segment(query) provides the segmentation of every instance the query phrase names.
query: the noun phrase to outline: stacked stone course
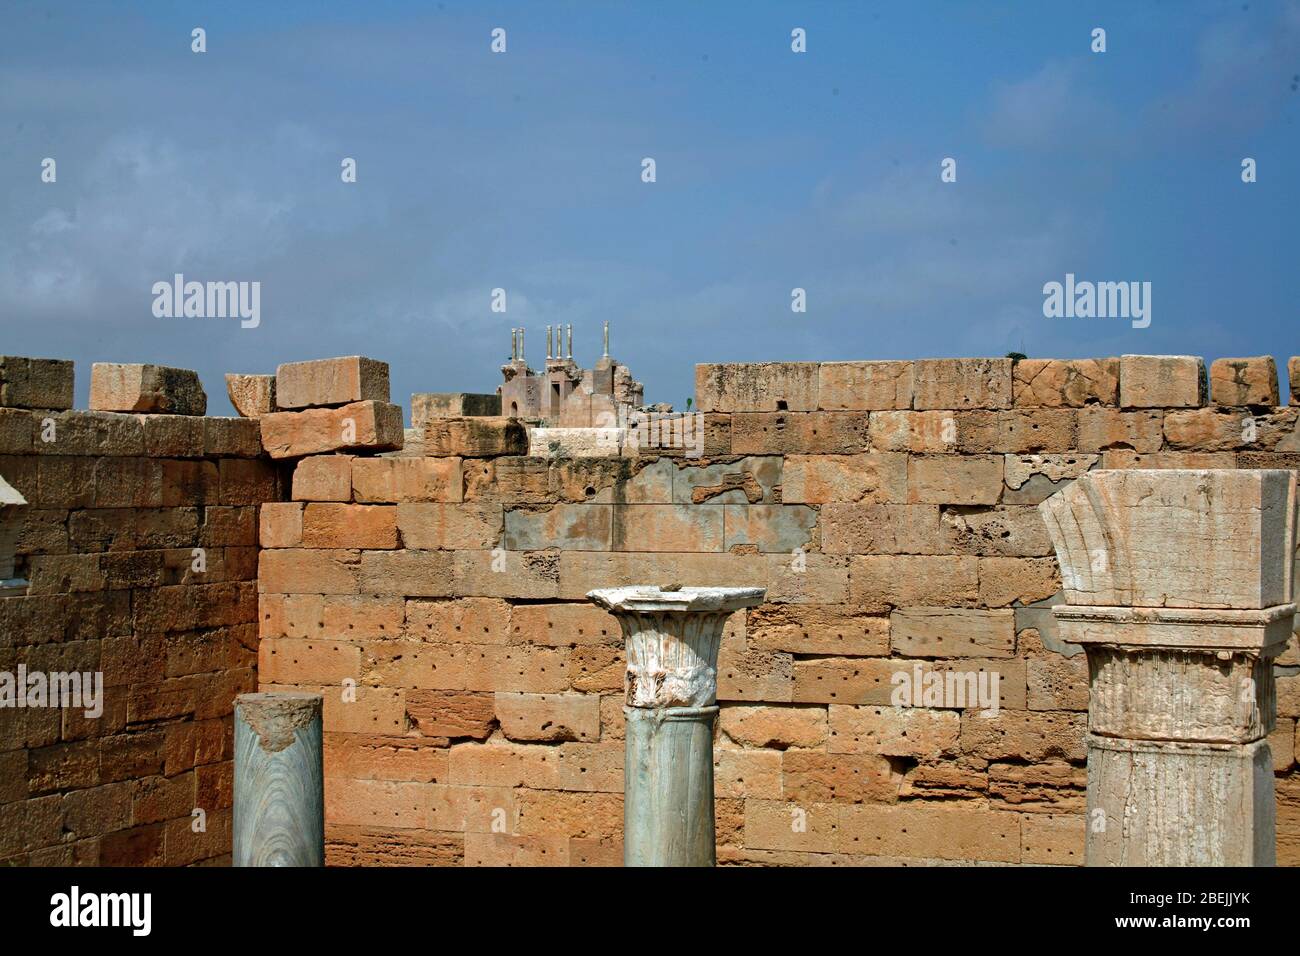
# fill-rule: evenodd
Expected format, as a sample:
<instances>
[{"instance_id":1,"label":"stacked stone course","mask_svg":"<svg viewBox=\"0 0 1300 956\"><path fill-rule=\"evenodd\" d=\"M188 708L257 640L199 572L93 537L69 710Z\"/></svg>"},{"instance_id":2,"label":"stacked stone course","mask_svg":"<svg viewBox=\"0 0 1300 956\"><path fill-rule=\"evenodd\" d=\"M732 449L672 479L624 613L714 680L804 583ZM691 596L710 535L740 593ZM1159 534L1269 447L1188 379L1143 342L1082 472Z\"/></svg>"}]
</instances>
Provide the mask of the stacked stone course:
<instances>
[{"instance_id":1,"label":"stacked stone course","mask_svg":"<svg viewBox=\"0 0 1300 956\"><path fill-rule=\"evenodd\" d=\"M720 864L1083 863L1088 672L1081 648L1061 641L1050 607L1062 602L1059 566L1037 504L1098 468L1300 468L1299 406L1280 406L1272 358L1220 359L1208 371L1197 357L1129 356L1082 360L955 359L697 366L696 400L705 424L704 456L529 458L518 421L491 415L424 415L412 441L369 359L334 359L300 370L295 408L272 410L286 383L265 378L232 384L253 420L0 409L0 473L32 502L19 551L34 595L0 600L0 654L64 653L75 644L126 670L108 699L136 718L85 743L79 721L0 712L0 759L27 787L0 791L0 816L43 838L0 848L0 858L44 863L81 851L86 862L190 862L222 859L219 834L191 859L168 850L206 839L188 830L201 779L229 769L230 706L235 693L256 688L313 690L324 694L327 861L332 864L618 864L622 859L624 647L616 620L586 600L587 591L631 584L766 587L766 603L729 619L719 660L715 774ZM1293 760L1300 705L1300 655L1293 640L1276 664L1277 726L1269 736L1278 795L1278 863L1300 864L1300 779ZM895 675L919 664L928 672L999 675L999 709L896 706ZM104 817L116 791L106 792L81 840L60 835L91 790L179 779L189 805L165 818ZM167 555L201 541L223 549L226 578L214 583L174 570ZM198 673L200 634L238 635L222 665ZM64 451L36 446L43 417L59 419ZM160 770L125 743L161 739ZM99 777L73 777L78 743ZM104 658L111 640L127 640L134 656ZM201 754L164 759L187 738ZM255 581L257 638L249 632ZM162 854L146 852L157 827ZM139 570L158 560L160 581Z\"/></svg>"},{"instance_id":2,"label":"stacked stone course","mask_svg":"<svg viewBox=\"0 0 1300 956\"><path fill-rule=\"evenodd\" d=\"M768 603L730 619L720 660L716 779L719 861L725 865L976 862L1082 864L1088 677L1083 653L1059 640L1049 607L1061 601L1059 568L1037 504L1090 469L1297 466L1296 408L1276 408L1276 374L1271 358L1223 360L1209 375L1197 357L1130 356L1076 361L987 359L698 366L697 403L706 420L706 458L523 457L503 435L510 419L429 419L422 454L304 457L293 474L294 502L262 512L261 685L324 691L328 857L332 863L615 864L621 860L624 648L616 620L585 601L588 590L636 583L766 587ZM1270 737L1279 792L1279 862L1300 863L1300 787L1292 773L1300 659L1293 644L1279 663L1279 725ZM1001 710L894 706L894 675L919 663L937 672L998 672ZM356 679L356 703L340 701L339 683Z\"/></svg>"},{"instance_id":3,"label":"stacked stone course","mask_svg":"<svg viewBox=\"0 0 1300 956\"><path fill-rule=\"evenodd\" d=\"M96 365L92 377L92 405L136 409L147 414L72 410L73 363L0 357L0 473L27 501L17 512L14 566L26 586L0 599L0 671L103 673L103 715L87 718L83 708L0 708L0 865L182 865L229 860L232 761L230 704L234 695L256 689L258 509L281 496L278 472L262 455L258 424L242 418L201 418L206 398L194 372L150 366Z\"/></svg>"}]
</instances>

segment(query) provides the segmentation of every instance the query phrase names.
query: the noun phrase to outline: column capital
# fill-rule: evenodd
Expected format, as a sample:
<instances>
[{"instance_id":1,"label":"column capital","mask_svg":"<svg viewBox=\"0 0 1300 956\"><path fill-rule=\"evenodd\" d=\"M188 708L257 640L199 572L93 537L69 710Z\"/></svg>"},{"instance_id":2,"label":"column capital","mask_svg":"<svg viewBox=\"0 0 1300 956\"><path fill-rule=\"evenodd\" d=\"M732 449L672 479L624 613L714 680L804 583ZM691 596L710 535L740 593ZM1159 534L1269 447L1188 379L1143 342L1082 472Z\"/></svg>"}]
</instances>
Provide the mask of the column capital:
<instances>
[{"instance_id":1,"label":"column capital","mask_svg":"<svg viewBox=\"0 0 1300 956\"><path fill-rule=\"evenodd\" d=\"M1090 472L1039 505L1060 562L1066 602L1073 606L1260 609L1291 603L1296 520L1296 475L1287 470L1135 470Z\"/></svg>"},{"instance_id":2,"label":"column capital","mask_svg":"<svg viewBox=\"0 0 1300 956\"><path fill-rule=\"evenodd\" d=\"M718 650L726 618L734 611L762 603L767 591L762 588L717 588L634 586L590 591L587 598L614 614L622 626L627 647L626 706L636 708L711 707L716 703Z\"/></svg>"}]
</instances>

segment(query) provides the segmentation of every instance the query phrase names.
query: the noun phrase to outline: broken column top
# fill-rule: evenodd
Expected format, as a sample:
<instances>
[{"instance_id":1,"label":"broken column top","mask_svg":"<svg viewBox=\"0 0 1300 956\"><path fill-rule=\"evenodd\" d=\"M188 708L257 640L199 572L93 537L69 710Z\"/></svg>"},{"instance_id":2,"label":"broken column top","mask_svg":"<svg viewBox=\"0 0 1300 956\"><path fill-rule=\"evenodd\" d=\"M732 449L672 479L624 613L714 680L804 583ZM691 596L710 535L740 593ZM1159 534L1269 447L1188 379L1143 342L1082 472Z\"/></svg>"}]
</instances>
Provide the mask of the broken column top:
<instances>
[{"instance_id":1,"label":"broken column top","mask_svg":"<svg viewBox=\"0 0 1300 956\"><path fill-rule=\"evenodd\" d=\"M1262 609L1291 603L1296 521L1296 475L1288 470L1105 470L1089 472L1039 506L1059 558L1066 599L1070 605L1159 608Z\"/></svg>"},{"instance_id":2,"label":"broken column top","mask_svg":"<svg viewBox=\"0 0 1300 956\"><path fill-rule=\"evenodd\" d=\"M612 611L679 612L733 611L761 604L765 600L766 588L683 587L667 589L655 586L628 586L617 588L594 590L587 594L587 598L600 606Z\"/></svg>"}]
</instances>

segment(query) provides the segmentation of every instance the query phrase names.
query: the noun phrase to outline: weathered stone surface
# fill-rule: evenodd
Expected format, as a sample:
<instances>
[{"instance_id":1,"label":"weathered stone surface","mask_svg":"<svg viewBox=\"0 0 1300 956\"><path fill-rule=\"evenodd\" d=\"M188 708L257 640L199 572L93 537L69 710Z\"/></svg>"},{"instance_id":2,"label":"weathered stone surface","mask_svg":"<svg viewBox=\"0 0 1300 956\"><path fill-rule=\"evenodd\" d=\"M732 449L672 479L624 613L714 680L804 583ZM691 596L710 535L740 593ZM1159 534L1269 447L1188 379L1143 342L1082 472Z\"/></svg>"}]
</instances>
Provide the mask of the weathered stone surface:
<instances>
[{"instance_id":1,"label":"weathered stone surface","mask_svg":"<svg viewBox=\"0 0 1300 956\"><path fill-rule=\"evenodd\" d=\"M1062 564L1065 593L1069 604L1125 607L1214 608L1265 608L1290 601L1296 505L1295 474L1281 471L1210 471L1092 471L1040 506Z\"/></svg>"},{"instance_id":2,"label":"weathered stone surface","mask_svg":"<svg viewBox=\"0 0 1300 956\"><path fill-rule=\"evenodd\" d=\"M834 753L806 750L788 750L782 755L783 793L785 798L799 804L880 802L887 803L896 801L903 777L886 757L870 753Z\"/></svg>"},{"instance_id":3,"label":"weathered stone surface","mask_svg":"<svg viewBox=\"0 0 1300 956\"><path fill-rule=\"evenodd\" d=\"M668 474L671 482L671 501L682 504L745 504L774 503L780 500L793 501L798 499L782 498L779 494L783 481L783 458L779 456L745 457L733 463L688 466L684 468L677 468L666 462L671 470ZM635 481L627 486L624 500L635 502ZM655 494L654 501L661 499Z\"/></svg>"},{"instance_id":4,"label":"weathered stone surface","mask_svg":"<svg viewBox=\"0 0 1300 956\"><path fill-rule=\"evenodd\" d=\"M613 505L565 503L543 510L518 508L507 511L504 516L505 548L512 551L538 550L557 547L562 550L607 551L611 549ZM718 518L718 542L720 551L721 529L721 514Z\"/></svg>"},{"instance_id":5,"label":"weathered stone surface","mask_svg":"<svg viewBox=\"0 0 1300 956\"><path fill-rule=\"evenodd\" d=\"M850 361L846 362L823 362L819 368L818 391L819 408L826 410L856 409L867 410L910 409L912 404L913 386L913 363L909 361Z\"/></svg>"},{"instance_id":6,"label":"weathered stone surface","mask_svg":"<svg viewBox=\"0 0 1300 956\"><path fill-rule=\"evenodd\" d=\"M226 373L225 379L228 397L236 411L241 417L255 419L277 410L276 397L276 375Z\"/></svg>"},{"instance_id":7,"label":"weathered stone surface","mask_svg":"<svg viewBox=\"0 0 1300 956\"><path fill-rule=\"evenodd\" d=\"M959 505L991 505L998 502L1004 482L1003 457L999 455L941 456L912 456L908 460L908 502Z\"/></svg>"},{"instance_id":8,"label":"weathered stone surface","mask_svg":"<svg viewBox=\"0 0 1300 956\"><path fill-rule=\"evenodd\" d=\"M935 505L857 504L828 503L823 505L820 512L822 549L824 553L855 554L904 554L935 555L945 553L947 546L940 532L940 507Z\"/></svg>"},{"instance_id":9,"label":"weathered stone surface","mask_svg":"<svg viewBox=\"0 0 1300 956\"><path fill-rule=\"evenodd\" d=\"M455 393L414 393L411 397L411 423L413 427L423 430L429 420L442 417L490 416L501 416L501 400L499 394Z\"/></svg>"},{"instance_id":10,"label":"weathered stone surface","mask_svg":"<svg viewBox=\"0 0 1300 956\"><path fill-rule=\"evenodd\" d=\"M889 653L889 619L883 614L871 614L851 605L781 604L767 604L748 611L747 638L749 647L811 655L818 654L854 656L883 656Z\"/></svg>"},{"instance_id":11,"label":"weathered stone surface","mask_svg":"<svg viewBox=\"0 0 1300 956\"><path fill-rule=\"evenodd\" d=\"M891 648L897 653L909 657L1008 657L1013 655L1015 647L1014 615L1011 610L989 610L911 607L894 611L890 617Z\"/></svg>"},{"instance_id":12,"label":"weathered stone surface","mask_svg":"<svg viewBox=\"0 0 1300 956\"><path fill-rule=\"evenodd\" d=\"M1008 408L1012 401L1012 359L964 358L960 359L926 359L915 362L915 393L913 407L919 410L929 409Z\"/></svg>"},{"instance_id":13,"label":"weathered stone surface","mask_svg":"<svg viewBox=\"0 0 1300 956\"><path fill-rule=\"evenodd\" d=\"M282 364L276 371L276 400L280 409L298 409L348 405L359 402L390 403L388 363L359 356L351 356Z\"/></svg>"},{"instance_id":14,"label":"weathered stone surface","mask_svg":"<svg viewBox=\"0 0 1300 956\"><path fill-rule=\"evenodd\" d=\"M979 567L979 604L991 608L1007 607L1013 605L1028 605L1056 595L1062 587L1056 561L1052 557L1026 558L993 556L980 558Z\"/></svg>"},{"instance_id":15,"label":"weathered stone surface","mask_svg":"<svg viewBox=\"0 0 1300 956\"><path fill-rule=\"evenodd\" d=\"M302 458L294 468L292 483L292 496L295 500L326 501L350 501L352 497L352 455L321 455Z\"/></svg>"},{"instance_id":16,"label":"weathered stone surface","mask_svg":"<svg viewBox=\"0 0 1300 956\"><path fill-rule=\"evenodd\" d=\"M1206 395L1205 368L1203 360L1194 356L1123 355L1120 360L1120 403L1123 408L1199 407L1204 404Z\"/></svg>"},{"instance_id":17,"label":"weathered stone surface","mask_svg":"<svg viewBox=\"0 0 1300 956\"><path fill-rule=\"evenodd\" d=\"M956 451L958 437L957 414L950 410L931 410L927 411L879 411L871 414L869 426L870 444L874 451L893 451L927 453L939 453Z\"/></svg>"},{"instance_id":18,"label":"weathered stone surface","mask_svg":"<svg viewBox=\"0 0 1300 956\"><path fill-rule=\"evenodd\" d=\"M276 412L260 417L262 446L272 458L289 458L348 450L384 450L400 448L403 442L402 414L399 406L373 401L363 401L335 408L310 408L296 412Z\"/></svg>"},{"instance_id":19,"label":"weathered stone surface","mask_svg":"<svg viewBox=\"0 0 1300 956\"><path fill-rule=\"evenodd\" d=\"M1259 406L1276 407L1279 402L1279 392L1277 370L1273 357L1268 355L1248 358L1221 358L1214 361L1210 369L1210 397L1213 404L1229 406Z\"/></svg>"},{"instance_id":20,"label":"weathered stone surface","mask_svg":"<svg viewBox=\"0 0 1300 956\"><path fill-rule=\"evenodd\" d=\"M702 412L815 411L818 407L819 364L815 363L773 363L697 364L696 369L696 407Z\"/></svg>"},{"instance_id":21,"label":"weathered stone surface","mask_svg":"<svg viewBox=\"0 0 1300 956\"><path fill-rule=\"evenodd\" d=\"M501 505L488 503L466 503L410 502L404 501L397 504L397 523L405 547L415 549L490 549L499 545L502 538L503 514Z\"/></svg>"},{"instance_id":22,"label":"weathered stone surface","mask_svg":"<svg viewBox=\"0 0 1300 956\"><path fill-rule=\"evenodd\" d=\"M529 444L528 455L532 457L555 459L603 457L620 457L627 442L627 429L618 427L603 428L531 428L528 432Z\"/></svg>"},{"instance_id":23,"label":"weathered stone surface","mask_svg":"<svg viewBox=\"0 0 1300 956\"><path fill-rule=\"evenodd\" d=\"M720 729L734 742L750 747L772 748L782 750L792 747L815 748L825 745L827 734L827 715L825 707L748 705L732 704L721 709Z\"/></svg>"},{"instance_id":24,"label":"weathered stone surface","mask_svg":"<svg viewBox=\"0 0 1300 956\"><path fill-rule=\"evenodd\" d=\"M1002 503L1010 505L1036 505L1063 488L1071 481L1097 465L1099 455L1065 454L1061 455L1006 455L1004 459L1004 476L1005 486L1002 496Z\"/></svg>"},{"instance_id":25,"label":"weathered stone surface","mask_svg":"<svg viewBox=\"0 0 1300 956\"><path fill-rule=\"evenodd\" d=\"M503 455L522 455L528 453L529 445L528 431L520 419L501 417L443 417L429 418L424 427L424 454L436 456L458 455L465 457L491 457Z\"/></svg>"},{"instance_id":26,"label":"weathered stone surface","mask_svg":"<svg viewBox=\"0 0 1300 956\"><path fill-rule=\"evenodd\" d=\"M612 550L634 552L717 552L726 550L725 514L727 507L743 508L748 506L664 504L620 505L611 506L612 525L609 546ZM746 528L739 517L732 517L739 535ZM757 530L763 530L761 521L756 520Z\"/></svg>"},{"instance_id":27,"label":"weathered stone surface","mask_svg":"<svg viewBox=\"0 0 1300 956\"><path fill-rule=\"evenodd\" d=\"M169 414L202 415L206 412L207 398L196 371L152 365L132 364L93 363L89 404L92 410L116 412L147 412Z\"/></svg>"},{"instance_id":28,"label":"weathered stone surface","mask_svg":"<svg viewBox=\"0 0 1300 956\"><path fill-rule=\"evenodd\" d=\"M978 558L967 556L886 556L866 555L851 557L850 562L850 596L854 603L881 609L902 606L936 606L959 607L973 605L978 595Z\"/></svg>"},{"instance_id":29,"label":"weathered stone surface","mask_svg":"<svg viewBox=\"0 0 1300 956\"><path fill-rule=\"evenodd\" d=\"M72 361L11 356L0 356L0 406L35 409L65 410L72 408L74 387L74 367Z\"/></svg>"},{"instance_id":30,"label":"weathered stone surface","mask_svg":"<svg viewBox=\"0 0 1300 956\"><path fill-rule=\"evenodd\" d=\"M935 759L946 756L955 756L958 750L960 718L956 711L911 707L849 706L833 704L829 708L829 750L833 753L869 753L893 756Z\"/></svg>"},{"instance_id":31,"label":"weathered stone surface","mask_svg":"<svg viewBox=\"0 0 1300 956\"><path fill-rule=\"evenodd\" d=\"M786 457L782 477L782 500L789 503L821 504L828 502L901 502L906 500L908 459L902 454L885 452L854 455L790 455Z\"/></svg>"},{"instance_id":32,"label":"weathered stone surface","mask_svg":"<svg viewBox=\"0 0 1300 956\"><path fill-rule=\"evenodd\" d=\"M1004 505L990 508L951 507L944 509L940 524L940 530L946 545L945 551L986 556L1038 557L1053 554L1052 544L1037 508L1030 506Z\"/></svg>"},{"instance_id":33,"label":"weathered stone surface","mask_svg":"<svg viewBox=\"0 0 1300 956\"><path fill-rule=\"evenodd\" d=\"M365 458L357 457L352 460L352 495L358 502L460 502L463 497L463 466L460 458Z\"/></svg>"},{"instance_id":34,"label":"weathered stone surface","mask_svg":"<svg viewBox=\"0 0 1300 956\"><path fill-rule=\"evenodd\" d=\"M1079 451L1083 453L1100 452L1109 449L1130 449L1139 453L1153 453L1161 450L1163 439L1162 424L1163 412L1159 410L1121 411L1115 409L1098 407L1088 407L1079 410L1077 414Z\"/></svg>"},{"instance_id":35,"label":"weathered stone surface","mask_svg":"<svg viewBox=\"0 0 1300 956\"><path fill-rule=\"evenodd\" d=\"M1293 357L1288 358L1288 380L1290 397L1289 402L1290 405L1300 405L1300 357Z\"/></svg>"},{"instance_id":36,"label":"weathered stone surface","mask_svg":"<svg viewBox=\"0 0 1300 956\"><path fill-rule=\"evenodd\" d=\"M1120 362L1117 358L1100 359L1057 360L1053 359L1023 359L1015 363L1013 370L1013 401L1016 406L1082 407L1089 404L1116 405L1118 400Z\"/></svg>"},{"instance_id":37,"label":"weathered stone surface","mask_svg":"<svg viewBox=\"0 0 1300 956\"><path fill-rule=\"evenodd\" d=\"M595 741L600 735L599 696L592 694L553 694L497 693L495 697L495 712L503 733L509 740L530 742Z\"/></svg>"},{"instance_id":38,"label":"weathered stone surface","mask_svg":"<svg viewBox=\"0 0 1300 956\"><path fill-rule=\"evenodd\" d=\"M858 411L839 412L800 412L736 413L732 415L732 453L746 455L803 454L845 455L868 451L871 444L869 425L871 414Z\"/></svg>"},{"instance_id":39,"label":"weathered stone surface","mask_svg":"<svg viewBox=\"0 0 1300 956\"><path fill-rule=\"evenodd\" d=\"M792 554L798 549L805 550L809 547L817 521L817 512L805 505L760 505L722 505L724 525L724 550L753 548L762 553Z\"/></svg>"}]
</instances>

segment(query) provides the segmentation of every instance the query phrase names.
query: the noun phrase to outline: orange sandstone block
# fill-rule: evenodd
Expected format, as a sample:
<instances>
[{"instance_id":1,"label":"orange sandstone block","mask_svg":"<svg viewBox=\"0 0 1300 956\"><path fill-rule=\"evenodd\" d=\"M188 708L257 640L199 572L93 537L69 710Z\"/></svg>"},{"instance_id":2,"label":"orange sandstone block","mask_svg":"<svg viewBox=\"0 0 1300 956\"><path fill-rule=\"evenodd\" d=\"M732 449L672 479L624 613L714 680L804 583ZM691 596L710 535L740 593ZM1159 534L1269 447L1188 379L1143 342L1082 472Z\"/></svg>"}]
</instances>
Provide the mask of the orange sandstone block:
<instances>
[{"instance_id":1,"label":"orange sandstone block","mask_svg":"<svg viewBox=\"0 0 1300 956\"><path fill-rule=\"evenodd\" d=\"M360 502L459 502L463 500L461 459L457 458L354 458L352 465L353 497Z\"/></svg>"},{"instance_id":2,"label":"orange sandstone block","mask_svg":"<svg viewBox=\"0 0 1300 956\"><path fill-rule=\"evenodd\" d=\"M361 401L335 408L312 408L296 412L275 412L260 417L262 446L272 458L291 458L347 450L385 450L402 448L404 437L401 406L377 401Z\"/></svg>"},{"instance_id":3,"label":"orange sandstone block","mask_svg":"<svg viewBox=\"0 0 1300 956\"><path fill-rule=\"evenodd\" d=\"M259 558L258 590L263 592L295 594L358 594L358 577L357 552L344 550L279 549L263 551Z\"/></svg>"},{"instance_id":4,"label":"orange sandstone block","mask_svg":"<svg viewBox=\"0 0 1300 956\"><path fill-rule=\"evenodd\" d=\"M394 549L398 547L397 508L392 506L313 502L307 504L302 514L302 541L306 548L321 548Z\"/></svg>"},{"instance_id":5,"label":"orange sandstone block","mask_svg":"<svg viewBox=\"0 0 1300 956\"><path fill-rule=\"evenodd\" d=\"M280 409L294 409L340 405L364 401L389 402L389 368L387 363L359 356L351 356L283 364L277 368L274 391L275 399Z\"/></svg>"},{"instance_id":6,"label":"orange sandstone block","mask_svg":"<svg viewBox=\"0 0 1300 956\"><path fill-rule=\"evenodd\" d=\"M303 505L299 502L267 502L261 506L259 513L259 543L262 548L301 548L303 541Z\"/></svg>"},{"instance_id":7,"label":"orange sandstone block","mask_svg":"<svg viewBox=\"0 0 1300 956\"><path fill-rule=\"evenodd\" d=\"M1211 400L1214 404L1232 406L1261 405L1275 408L1279 403L1279 389L1276 365L1272 356L1265 355L1251 358L1223 358L1213 361L1210 370L1210 386Z\"/></svg>"},{"instance_id":8,"label":"orange sandstone block","mask_svg":"<svg viewBox=\"0 0 1300 956\"><path fill-rule=\"evenodd\" d=\"M321 455L304 458L297 462L293 473L292 496L296 501L350 501L352 496L352 455Z\"/></svg>"}]
</instances>

